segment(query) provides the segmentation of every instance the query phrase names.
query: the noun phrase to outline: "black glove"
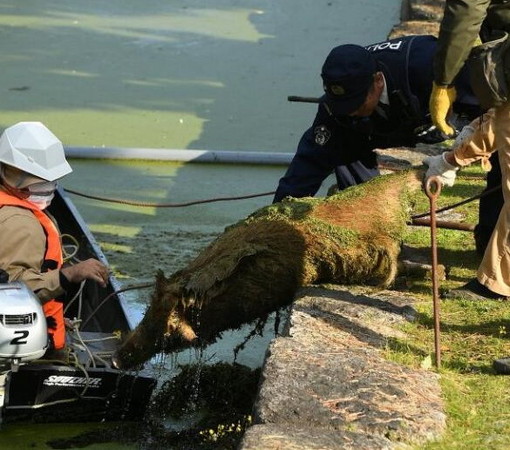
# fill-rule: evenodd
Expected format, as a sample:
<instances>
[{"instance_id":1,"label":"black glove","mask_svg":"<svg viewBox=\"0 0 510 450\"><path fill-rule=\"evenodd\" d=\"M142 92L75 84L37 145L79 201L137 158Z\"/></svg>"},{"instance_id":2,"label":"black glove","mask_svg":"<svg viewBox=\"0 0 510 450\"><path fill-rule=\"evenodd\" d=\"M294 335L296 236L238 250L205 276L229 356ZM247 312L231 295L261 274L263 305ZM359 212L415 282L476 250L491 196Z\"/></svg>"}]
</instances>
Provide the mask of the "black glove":
<instances>
[{"instance_id":1,"label":"black glove","mask_svg":"<svg viewBox=\"0 0 510 450\"><path fill-rule=\"evenodd\" d=\"M5 270L1 269L0 270L0 283L3 284L8 283L9 281L9 276L7 272Z\"/></svg>"},{"instance_id":2,"label":"black glove","mask_svg":"<svg viewBox=\"0 0 510 450\"><path fill-rule=\"evenodd\" d=\"M52 316L46 316L46 320L47 328L52 330L56 330L57 328L57 323L56 319Z\"/></svg>"},{"instance_id":3,"label":"black glove","mask_svg":"<svg viewBox=\"0 0 510 450\"><path fill-rule=\"evenodd\" d=\"M441 131L433 125L432 126L426 125L415 130L417 141L418 143L433 144L443 142L446 140L451 139L451 137L446 135Z\"/></svg>"}]
</instances>

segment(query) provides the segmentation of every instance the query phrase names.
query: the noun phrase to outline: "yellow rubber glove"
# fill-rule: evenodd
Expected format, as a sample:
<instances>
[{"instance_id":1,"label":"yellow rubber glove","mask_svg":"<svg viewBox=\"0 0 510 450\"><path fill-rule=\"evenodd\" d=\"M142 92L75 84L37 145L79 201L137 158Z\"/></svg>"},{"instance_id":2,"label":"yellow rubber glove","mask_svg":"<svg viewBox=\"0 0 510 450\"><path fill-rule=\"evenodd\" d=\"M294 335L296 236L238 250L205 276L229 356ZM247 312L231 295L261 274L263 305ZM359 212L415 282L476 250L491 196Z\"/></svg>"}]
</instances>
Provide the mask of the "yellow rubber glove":
<instances>
[{"instance_id":1,"label":"yellow rubber glove","mask_svg":"<svg viewBox=\"0 0 510 450\"><path fill-rule=\"evenodd\" d=\"M455 134L455 130L447 123L446 119L456 97L456 91L454 87L438 86L434 81L431 96L429 102L429 108L433 124L442 132L448 136L452 136Z\"/></svg>"}]
</instances>

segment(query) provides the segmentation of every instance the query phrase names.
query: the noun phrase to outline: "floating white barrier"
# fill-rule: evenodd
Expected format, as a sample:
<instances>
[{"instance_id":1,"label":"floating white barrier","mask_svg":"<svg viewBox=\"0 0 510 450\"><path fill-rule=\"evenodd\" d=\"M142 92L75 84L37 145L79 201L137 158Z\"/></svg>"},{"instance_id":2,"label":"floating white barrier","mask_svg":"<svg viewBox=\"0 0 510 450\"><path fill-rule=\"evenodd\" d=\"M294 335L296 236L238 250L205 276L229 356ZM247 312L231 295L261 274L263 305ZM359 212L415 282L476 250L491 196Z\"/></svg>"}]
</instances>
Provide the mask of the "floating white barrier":
<instances>
[{"instance_id":1,"label":"floating white barrier","mask_svg":"<svg viewBox=\"0 0 510 450\"><path fill-rule=\"evenodd\" d=\"M259 164L262 165L288 165L293 157L293 153L274 152L234 151L221 151L205 150L171 149L135 148L105 147L65 147L66 156L70 158L91 159L111 159L154 160L184 162L209 163Z\"/></svg>"}]
</instances>

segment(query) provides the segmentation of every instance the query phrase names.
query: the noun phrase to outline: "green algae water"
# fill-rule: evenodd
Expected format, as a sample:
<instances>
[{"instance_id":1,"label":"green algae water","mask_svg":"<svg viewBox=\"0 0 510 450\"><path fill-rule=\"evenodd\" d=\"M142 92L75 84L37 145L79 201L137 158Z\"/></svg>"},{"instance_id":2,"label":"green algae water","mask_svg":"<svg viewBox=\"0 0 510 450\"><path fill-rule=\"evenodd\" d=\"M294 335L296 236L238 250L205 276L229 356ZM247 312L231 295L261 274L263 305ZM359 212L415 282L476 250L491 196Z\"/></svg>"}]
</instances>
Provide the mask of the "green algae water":
<instances>
[{"instance_id":1,"label":"green algae water","mask_svg":"<svg viewBox=\"0 0 510 450\"><path fill-rule=\"evenodd\" d=\"M175 0L87 0L26 0L22 1L0 1L0 60L2 64L2 86L0 125L5 127L21 120L41 120L67 145L271 151L293 151L301 134L313 118L315 106L287 103L287 95L321 96L320 66L332 47L347 42L366 44L383 40L393 25L399 22L400 0L362 0L354 3L347 0L319 0L312 3L306 0L256 0L237 2L230 0L192 0L184 2Z\"/></svg>"},{"instance_id":2,"label":"green algae water","mask_svg":"<svg viewBox=\"0 0 510 450\"><path fill-rule=\"evenodd\" d=\"M0 433L0 448L7 450L24 450L33 449L37 450L57 448L71 448L73 447L59 445L60 442L85 433L98 432L106 427L106 425L87 424L67 424L58 424L14 425L2 426ZM131 445L121 444L117 442L93 444L83 447L89 450L130 450L140 448L136 445Z\"/></svg>"},{"instance_id":3,"label":"green algae water","mask_svg":"<svg viewBox=\"0 0 510 450\"><path fill-rule=\"evenodd\" d=\"M240 2L232 0L153 0L145 1L123 0L44 0L0 1L0 59L2 63L0 107L0 128L25 120L40 120L68 146L159 148L293 152L302 133L312 122L316 106L286 102L288 95L321 96L320 65L333 46L351 42L366 44L383 40L399 19L401 0L317 0L251 0ZM231 202L216 202L184 208L148 208L101 202L70 195L102 247L118 279L124 284L150 281L159 267L168 275L183 266L226 227L272 201L270 196ZM70 160L74 172L62 181L63 186L92 195L156 203L178 203L220 197L238 196L274 190L286 167L276 166L192 164L140 161ZM101 430L92 424L53 424L49 425L2 425L0 433L0 449L35 449L68 448L56 441ZM250 330L244 328L240 333L229 332L206 353L209 362L233 361L232 349ZM272 330L240 352L237 362L254 367L260 364ZM138 319L144 313L150 290L130 293L133 316ZM150 448L150 441L129 446L118 441L86 445L87 450ZM163 360L158 367L160 378L170 377L176 361ZM195 360L191 350L176 357L182 363Z\"/></svg>"}]
</instances>

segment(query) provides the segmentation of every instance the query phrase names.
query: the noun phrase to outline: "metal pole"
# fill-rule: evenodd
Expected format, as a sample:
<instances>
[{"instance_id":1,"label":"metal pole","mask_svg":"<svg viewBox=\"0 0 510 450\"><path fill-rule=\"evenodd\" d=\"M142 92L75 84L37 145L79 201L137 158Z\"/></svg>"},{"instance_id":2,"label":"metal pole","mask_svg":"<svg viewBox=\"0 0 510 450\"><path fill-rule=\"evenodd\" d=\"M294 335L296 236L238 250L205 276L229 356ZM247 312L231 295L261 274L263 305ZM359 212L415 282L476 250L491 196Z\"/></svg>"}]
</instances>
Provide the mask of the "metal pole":
<instances>
[{"instance_id":1,"label":"metal pole","mask_svg":"<svg viewBox=\"0 0 510 450\"><path fill-rule=\"evenodd\" d=\"M294 96L288 96L287 99L288 101L293 102L313 103L317 104L321 102L321 98L319 97L312 97Z\"/></svg>"},{"instance_id":2,"label":"metal pole","mask_svg":"<svg viewBox=\"0 0 510 450\"><path fill-rule=\"evenodd\" d=\"M436 368L440 368L441 362L440 335L440 313L439 290L437 271L438 264L437 253L436 230L436 200L439 196L442 184L439 178L435 176L427 178L425 185L425 192L430 202L430 220L431 240L432 262L432 276L433 298L434 330L435 356L435 362Z\"/></svg>"}]
</instances>

